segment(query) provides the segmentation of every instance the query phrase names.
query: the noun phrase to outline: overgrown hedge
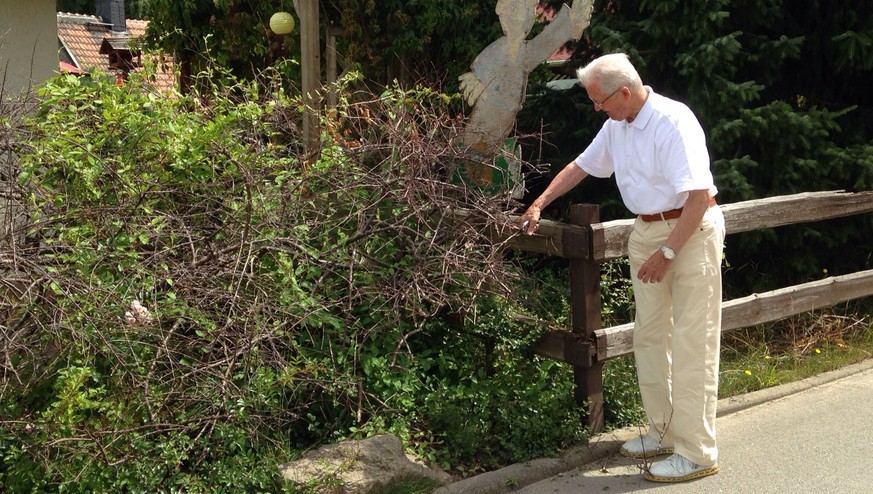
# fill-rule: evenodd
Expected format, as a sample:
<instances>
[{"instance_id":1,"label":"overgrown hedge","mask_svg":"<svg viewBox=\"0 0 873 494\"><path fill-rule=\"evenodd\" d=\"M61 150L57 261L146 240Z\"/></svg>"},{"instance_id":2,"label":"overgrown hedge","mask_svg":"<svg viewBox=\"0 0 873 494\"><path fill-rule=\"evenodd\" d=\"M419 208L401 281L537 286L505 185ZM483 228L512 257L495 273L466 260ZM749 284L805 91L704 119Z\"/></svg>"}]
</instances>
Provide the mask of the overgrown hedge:
<instances>
[{"instance_id":1,"label":"overgrown hedge","mask_svg":"<svg viewBox=\"0 0 873 494\"><path fill-rule=\"evenodd\" d=\"M277 78L240 84L209 73L211 91L189 96L155 94L138 75L119 88L112 78L61 76L42 87L38 111L28 119L10 118L9 106L3 106L4 160L19 173L10 184L30 210L24 226L5 239L0 255L5 273L0 398L0 482L8 492L268 492L294 489L278 478L276 465L316 445L377 432L397 433L418 455L462 475L549 453L584 435L572 397L572 376L566 367L531 355L529 342L565 313L559 286L548 283L522 285L509 254L486 235L512 204L455 180L455 169L471 160L455 146L459 122L447 116L451 99L425 90L391 90L377 96L341 90L341 104L323 121L325 147L318 160L307 157L300 145L300 104ZM472 212L465 220L454 214L461 209Z\"/></svg>"}]
</instances>

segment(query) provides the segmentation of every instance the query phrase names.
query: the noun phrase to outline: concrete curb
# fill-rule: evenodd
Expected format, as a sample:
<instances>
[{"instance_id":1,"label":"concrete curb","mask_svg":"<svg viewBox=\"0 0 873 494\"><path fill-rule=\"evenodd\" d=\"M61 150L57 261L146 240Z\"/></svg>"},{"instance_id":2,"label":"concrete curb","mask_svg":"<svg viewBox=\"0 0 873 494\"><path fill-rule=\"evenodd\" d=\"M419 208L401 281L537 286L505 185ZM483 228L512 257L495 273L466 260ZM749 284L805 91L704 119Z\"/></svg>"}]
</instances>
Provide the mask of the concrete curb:
<instances>
[{"instance_id":1,"label":"concrete curb","mask_svg":"<svg viewBox=\"0 0 873 494\"><path fill-rule=\"evenodd\" d=\"M592 438L585 444L573 447L557 458L542 458L512 465L456 482L436 489L433 494L504 494L555 476L559 476L573 469L605 458L617 453L624 442L641 434L639 427L630 427L601 434ZM873 368L873 357L861 362L795 382L753 392L744 395L719 400L718 416L727 415L847 377Z\"/></svg>"},{"instance_id":2,"label":"concrete curb","mask_svg":"<svg viewBox=\"0 0 873 494\"><path fill-rule=\"evenodd\" d=\"M542 458L512 465L493 471L455 482L435 490L433 494L503 494L540 481L617 453L623 443L639 434L638 429L621 429L598 435L590 439L588 443L573 447L557 458Z\"/></svg>"}]
</instances>

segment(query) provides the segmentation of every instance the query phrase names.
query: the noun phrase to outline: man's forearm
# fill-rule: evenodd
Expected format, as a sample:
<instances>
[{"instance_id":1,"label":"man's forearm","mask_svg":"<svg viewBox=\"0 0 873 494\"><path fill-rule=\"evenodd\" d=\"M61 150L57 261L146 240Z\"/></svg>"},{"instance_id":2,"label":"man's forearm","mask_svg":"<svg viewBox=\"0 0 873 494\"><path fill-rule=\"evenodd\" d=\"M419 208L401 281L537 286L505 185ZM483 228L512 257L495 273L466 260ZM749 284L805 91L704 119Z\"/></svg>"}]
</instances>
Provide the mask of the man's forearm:
<instances>
[{"instance_id":1,"label":"man's forearm","mask_svg":"<svg viewBox=\"0 0 873 494\"><path fill-rule=\"evenodd\" d=\"M541 211L556 199L570 190L580 183L588 174L576 165L575 162L570 162L552 181L544 192L532 203L531 208L535 208Z\"/></svg>"},{"instance_id":2,"label":"man's forearm","mask_svg":"<svg viewBox=\"0 0 873 494\"><path fill-rule=\"evenodd\" d=\"M589 175L571 161L557 176L556 176L545 190L518 219L518 224L526 234L531 235L538 229L542 210L547 207L550 203L571 189Z\"/></svg>"},{"instance_id":3,"label":"man's forearm","mask_svg":"<svg viewBox=\"0 0 873 494\"><path fill-rule=\"evenodd\" d=\"M708 190L691 191L676 226L665 242L666 245L678 253L694 232L699 226L705 213L709 206L710 198Z\"/></svg>"}]
</instances>

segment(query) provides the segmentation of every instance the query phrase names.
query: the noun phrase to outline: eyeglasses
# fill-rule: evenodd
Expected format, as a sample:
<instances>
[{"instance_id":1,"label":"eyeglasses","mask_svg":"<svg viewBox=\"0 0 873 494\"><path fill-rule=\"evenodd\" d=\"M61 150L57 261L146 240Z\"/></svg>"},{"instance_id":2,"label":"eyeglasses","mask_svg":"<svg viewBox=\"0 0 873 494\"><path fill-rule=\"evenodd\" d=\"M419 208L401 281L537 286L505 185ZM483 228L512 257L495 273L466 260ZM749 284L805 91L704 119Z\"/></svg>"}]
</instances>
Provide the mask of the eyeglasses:
<instances>
[{"instance_id":1,"label":"eyeglasses","mask_svg":"<svg viewBox=\"0 0 873 494\"><path fill-rule=\"evenodd\" d=\"M613 96L620 91L623 87L623 86L617 89L604 99L600 102L595 101L594 99L589 97L593 103L595 108L595 110L599 110L603 109L603 105Z\"/></svg>"}]
</instances>

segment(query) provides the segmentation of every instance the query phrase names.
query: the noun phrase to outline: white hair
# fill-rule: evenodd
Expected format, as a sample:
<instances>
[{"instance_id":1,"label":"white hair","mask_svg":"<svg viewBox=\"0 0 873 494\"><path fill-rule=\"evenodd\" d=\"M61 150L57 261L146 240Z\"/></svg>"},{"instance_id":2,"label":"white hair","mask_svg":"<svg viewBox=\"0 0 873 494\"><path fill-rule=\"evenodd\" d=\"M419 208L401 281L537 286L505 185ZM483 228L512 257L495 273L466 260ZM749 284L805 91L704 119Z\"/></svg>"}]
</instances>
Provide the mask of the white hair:
<instances>
[{"instance_id":1,"label":"white hair","mask_svg":"<svg viewBox=\"0 0 873 494\"><path fill-rule=\"evenodd\" d=\"M577 76L581 85L585 88L595 80L600 84L600 90L606 93L615 91L624 86L634 91L642 87L642 81L636 69L631 63L627 54L621 53L613 53L599 57L577 71Z\"/></svg>"}]
</instances>

